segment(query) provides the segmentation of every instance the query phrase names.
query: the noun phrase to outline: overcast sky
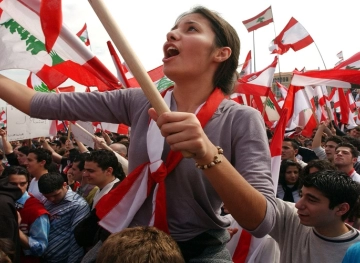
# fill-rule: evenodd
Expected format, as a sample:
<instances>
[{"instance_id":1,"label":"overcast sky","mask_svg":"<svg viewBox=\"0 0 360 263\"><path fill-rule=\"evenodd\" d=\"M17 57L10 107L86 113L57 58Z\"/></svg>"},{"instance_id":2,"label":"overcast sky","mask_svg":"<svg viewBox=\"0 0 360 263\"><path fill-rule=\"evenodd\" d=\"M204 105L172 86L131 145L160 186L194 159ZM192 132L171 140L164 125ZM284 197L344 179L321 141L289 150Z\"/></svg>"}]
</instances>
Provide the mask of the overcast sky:
<instances>
[{"instance_id":1,"label":"overcast sky","mask_svg":"<svg viewBox=\"0 0 360 263\"><path fill-rule=\"evenodd\" d=\"M275 22L255 31L254 37L255 41L255 52L256 70L258 71L266 67L274 60L268 49L269 43L285 26L292 16L298 20L310 34L314 40L323 57L327 69L333 68L338 59L335 55L342 50L345 59L360 51L358 21L358 15L360 8L359 1L352 0L344 1L304 0L300 1L278 0L269 1L263 0L248 1L212 0L188 0L176 1L154 0L130 0L126 1L104 0L133 49L146 69L150 70L160 65L163 57L162 48L166 34L173 25L178 15L196 5L202 5L219 12L236 30L240 36L241 44L240 63L243 63L248 50L253 50L253 33L248 33L242 21L251 18L264 10L271 5ZM116 75L106 44L109 37L88 2L84 0L62 0L64 21L74 33L78 32L86 21L88 30L93 53ZM325 69L324 64L315 45L313 44L297 52L290 51L280 57L280 67L282 72L291 71L295 68L318 69ZM6 75L24 83L28 73L11 72L7 71Z\"/></svg>"}]
</instances>

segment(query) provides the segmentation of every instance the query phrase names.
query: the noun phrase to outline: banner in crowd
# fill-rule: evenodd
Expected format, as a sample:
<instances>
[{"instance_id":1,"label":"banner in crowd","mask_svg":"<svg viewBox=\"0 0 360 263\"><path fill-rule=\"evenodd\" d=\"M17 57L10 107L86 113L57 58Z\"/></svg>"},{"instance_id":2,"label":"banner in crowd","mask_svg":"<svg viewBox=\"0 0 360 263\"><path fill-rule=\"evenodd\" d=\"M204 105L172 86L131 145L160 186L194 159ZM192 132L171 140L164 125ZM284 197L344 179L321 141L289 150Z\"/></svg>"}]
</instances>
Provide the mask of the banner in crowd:
<instances>
[{"instance_id":1,"label":"banner in crowd","mask_svg":"<svg viewBox=\"0 0 360 263\"><path fill-rule=\"evenodd\" d=\"M49 132L51 124L51 120L45 120L33 118L23 113L11 105L7 105L6 111L7 113L7 140L12 141L28 139L40 137L45 137L49 136Z\"/></svg>"}]
</instances>

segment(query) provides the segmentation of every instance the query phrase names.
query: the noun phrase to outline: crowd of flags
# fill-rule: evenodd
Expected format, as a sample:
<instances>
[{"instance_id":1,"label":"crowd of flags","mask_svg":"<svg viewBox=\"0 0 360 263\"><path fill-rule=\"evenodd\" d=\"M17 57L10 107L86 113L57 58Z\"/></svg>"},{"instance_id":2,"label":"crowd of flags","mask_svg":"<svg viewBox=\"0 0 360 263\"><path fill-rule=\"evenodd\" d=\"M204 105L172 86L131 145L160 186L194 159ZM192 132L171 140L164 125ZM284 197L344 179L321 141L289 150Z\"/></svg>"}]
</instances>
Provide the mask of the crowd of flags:
<instances>
[{"instance_id":1,"label":"crowd of flags","mask_svg":"<svg viewBox=\"0 0 360 263\"><path fill-rule=\"evenodd\" d=\"M270 146L272 161L272 173L276 188L280 164L281 144L286 130L292 130L297 127L302 127L303 136L311 136L314 128L322 121L328 119L353 127L360 123L360 119L358 107L360 103L355 102L350 89L360 88L360 52L345 60L342 51L337 53L338 61L334 69L310 71L294 69L290 86L286 87L280 82L274 82L282 97L276 98L271 89L275 72L280 57L291 49L296 52L314 43L313 36L292 16L282 31L270 42L269 50L274 56L268 67L253 73L251 50L247 55L241 69L234 93L229 98L241 104L255 108L261 113L267 126L275 132ZM0 53L2 57L0 61L0 70L11 69L25 69L30 71L27 81L28 87L41 92L75 92L75 86L61 86L68 78L87 87L85 92L90 92L92 87L101 92L113 89L139 87L138 83L127 68L126 63L122 62L110 41L107 45L117 71L117 77L112 74L91 51L90 41L86 22L76 35L70 32L62 20L61 0L45 1L38 0L30 1L5 0L0 0ZM249 251L260 244L262 240L252 239L245 230L232 239L233 262L247 262L243 249ZM275 22L271 6L243 23L249 33ZM162 65L148 72L160 92L174 83L163 74ZM127 128L119 124L93 123L95 129L107 130L124 134ZM0 125L6 125L6 112L0 111ZM66 127L68 122L59 120L55 125L59 129ZM331 87L330 95L327 87Z\"/></svg>"}]
</instances>

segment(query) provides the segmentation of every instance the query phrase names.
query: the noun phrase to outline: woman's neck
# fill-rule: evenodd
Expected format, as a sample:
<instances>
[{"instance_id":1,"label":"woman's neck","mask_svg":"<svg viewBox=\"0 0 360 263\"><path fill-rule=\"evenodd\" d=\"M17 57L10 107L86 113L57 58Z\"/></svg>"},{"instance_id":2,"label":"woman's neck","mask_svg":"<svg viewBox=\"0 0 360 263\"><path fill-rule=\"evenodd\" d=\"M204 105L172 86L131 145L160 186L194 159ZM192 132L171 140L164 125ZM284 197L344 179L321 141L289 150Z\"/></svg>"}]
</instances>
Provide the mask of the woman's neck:
<instances>
[{"instance_id":1,"label":"woman's neck","mask_svg":"<svg viewBox=\"0 0 360 263\"><path fill-rule=\"evenodd\" d=\"M195 112L201 104L205 102L212 92L213 88L212 84L198 84L198 82L190 85L183 85L175 84L173 93L177 106L177 111L182 112L188 112L195 113Z\"/></svg>"}]
</instances>

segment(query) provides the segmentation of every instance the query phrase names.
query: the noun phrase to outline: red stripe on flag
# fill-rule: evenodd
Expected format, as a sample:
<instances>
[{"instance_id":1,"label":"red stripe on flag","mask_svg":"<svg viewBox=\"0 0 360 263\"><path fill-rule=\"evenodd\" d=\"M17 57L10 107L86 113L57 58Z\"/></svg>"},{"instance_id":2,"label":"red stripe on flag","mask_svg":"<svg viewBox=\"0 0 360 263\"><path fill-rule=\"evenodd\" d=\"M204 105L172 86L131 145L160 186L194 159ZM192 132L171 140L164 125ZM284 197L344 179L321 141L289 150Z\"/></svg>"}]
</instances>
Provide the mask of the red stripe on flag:
<instances>
[{"instance_id":1,"label":"red stripe on flag","mask_svg":"<svg viewBox=\"0 0 360 263\"><path fill-rule=\"evenodd\" d=\"M234 263L243 263L245 262L248 255L251 242L252 235L246 231L244 230L242 230L238 244L235 250L232 258Z\"/></svg>"},{"instance_id":2,"label":"red stripe on flag","mask_svg":"<svg viewBox=\"0 0 360 263\"><path fill-rule=\"evenodd\" d=\"M42 0L40 7L40 17L41 25L45 38L45 42L46 50L50 53L60 33L62 25L62 15L61 0L54 0L48 1Z\"/></svg>"}]
</instances>

